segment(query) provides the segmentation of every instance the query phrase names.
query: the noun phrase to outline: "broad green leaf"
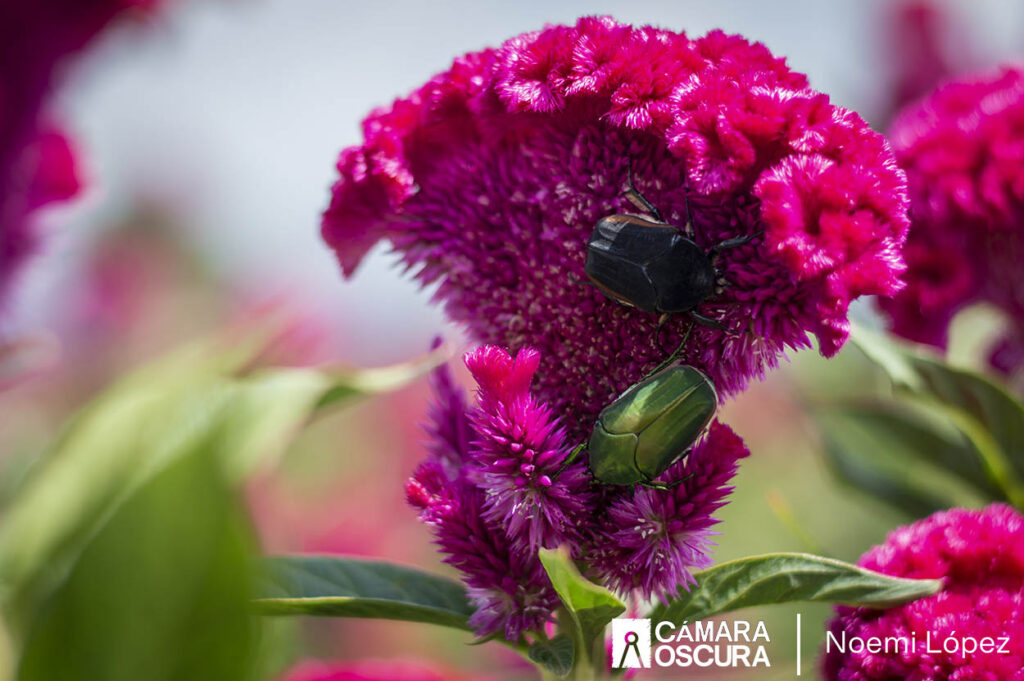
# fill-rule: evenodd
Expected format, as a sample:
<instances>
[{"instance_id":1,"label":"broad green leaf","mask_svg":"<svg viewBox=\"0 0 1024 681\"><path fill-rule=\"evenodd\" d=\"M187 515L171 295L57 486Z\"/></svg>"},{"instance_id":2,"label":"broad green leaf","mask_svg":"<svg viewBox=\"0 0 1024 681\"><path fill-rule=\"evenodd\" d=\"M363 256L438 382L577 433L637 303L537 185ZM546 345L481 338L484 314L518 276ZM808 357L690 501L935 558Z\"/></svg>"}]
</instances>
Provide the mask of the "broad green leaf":
<instances>
[{"instance_id":1,"label":"broad green leaf","mask_svg":"<svg viewBox=\"0 0 1024 681\"><path fill-rule=\"evenodd\" d=\"M1024 476L1024 405L999 384L977 373L949 365L923 348L900 343L857 327L850 337L864 353L886 371L898 390L925 404L937 409L969 438L983 460L989 479L1001 489L1005 497L1019 506L1024 506L1024 485L1020 482Z\"/></svg>"},{"instance_id":2,"label":"broad green leaf","mask_svg":"<svg viewBox=\"0 0 1024 681\"><path fill-rule=\"evenodd\" d=\"M697 584L688 591L681 589L676 599L655 608L649 616L655 620L668 620L679 626L684 622L701 620L714 615L749 607L799 601L824 602L876 608L891 607L936 593L941 589L941 582L934 580L914 580L891 577L836 560L798 553L776 553L745 558L721 564L696 574Z\"/></svg>"},{"instance_id":3,"label":"broad green leaf","mask_svg":"<svg viewBox=\"0 0 1024 681\"><path fill-rule=\"evenodd\" d=\"M90 540L64 582L46 600L27 629L17 678L21 681L139 681L247 681L254 678L259 621L250 610L251 586L247 574L252 546L250 533L214 455L218 442L214 437L140 487Z\"/></svg>"},{"instance_id":4,"label":"broad green leaf","mask_svg":"<svg viewBox=\"0 0 1024 681\"><path fill-rule=\"evenodd\" d=\"M609 590L586 579L581 575L565 548L557 550L540 549L539 556L556 592L581 633L583 650L589 650L593 640L602 633L606 625L614 618L625 611L625 604Z\"/></svg>"},{"instance_id":5,"label":"broad green leaf","mask_svg":"<svg viewBox=\"0 0 1024 681\"><path fill-rule=\"evenodd\" d=\"M65 577L81 550L127 498L167 467L216 435L219 445L211 455L217 457L234 483L255 466L277 456L332 392L344 391L348 398L395 387L428 369L440 355L398 367L357 372L325 369L252 369L263 345L249 337L199 343L173 353L123 378L80 411L53 447L43 466L27 482L8 510L0 530L0 599L12 614L9 622L16 632L22 623L21 614L28 612ZM341 399L336 393L331 406Z\"/></svg>"},{"instance_id":6,"label":"broad green leaf","mask_svg":"<svg viewBox=\"0 0 1024 681\"><path fill-rule=\"evenodd\" d=\"M551 639L539 641L529 646L528 653L530 660L543 667L559 678L567 676L572 669L574 664L575 652L573 640L566 634L561 634Z\"/></svg>"},{"instance_id":7,"label":"broad green leaf","mask_svg":"<svg viewBox=\"0 0 1024 681\"><path fill-rule=\"evenodd\" d=\"M467 598L465 588L458 582L409 567L382 562L322 556L287 556L268 559L266 567L266 585L256 603L260 612L267 615L302 615L390 619L430 623L468 630L468 618L475 611Z\"/></svg>"},{"instance_id":8,"label":"broad green leaf","mask_svg":"<svg viewBox=\"0 0 1024 681\"><path fill-rule=\"evenodd\" d=\"M985 476L979 456L971 443L955 430L937 428L893 404L878 404L825 409L817 412L816 418L825 438L825 451L832 469L840 479L915 517L922 517L942 508L977 505L991 500L998 492ZM974 482L980 490L967 487L967 482Z\"/></svg>"}]
</instances>

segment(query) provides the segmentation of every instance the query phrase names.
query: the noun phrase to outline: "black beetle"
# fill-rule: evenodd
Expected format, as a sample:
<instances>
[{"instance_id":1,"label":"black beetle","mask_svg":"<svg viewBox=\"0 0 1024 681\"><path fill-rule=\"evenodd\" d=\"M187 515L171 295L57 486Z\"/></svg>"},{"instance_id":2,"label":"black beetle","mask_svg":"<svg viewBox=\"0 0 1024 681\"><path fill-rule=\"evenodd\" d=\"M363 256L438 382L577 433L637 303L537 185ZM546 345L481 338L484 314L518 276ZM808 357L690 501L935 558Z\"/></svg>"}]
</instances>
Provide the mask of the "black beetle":
<instances>
[{"instance_id":1,"label":"black beetle","mask_svg":"<svg viewBox=\"0 0 1024 681\"><path fill-rule=\"evenodd\" d=\"M646 311L661 314L661 324L672 314L687 313L699 324L729 331L721 322L695 312L698 306L716 294L720 281L720 274L713 263L717 254L724 250L741 246L756 238L759 234L736 237L719 243L706 252L688 236L694 232L688 216L685 227L681 229L666 222L659 211L635 188L630 170L626 196L634 205L650 214L652 218L631 214L613 214L598 220L587 245L585 271L591 283L608 297L620 303Z\"/></svg>"}]
</instances>

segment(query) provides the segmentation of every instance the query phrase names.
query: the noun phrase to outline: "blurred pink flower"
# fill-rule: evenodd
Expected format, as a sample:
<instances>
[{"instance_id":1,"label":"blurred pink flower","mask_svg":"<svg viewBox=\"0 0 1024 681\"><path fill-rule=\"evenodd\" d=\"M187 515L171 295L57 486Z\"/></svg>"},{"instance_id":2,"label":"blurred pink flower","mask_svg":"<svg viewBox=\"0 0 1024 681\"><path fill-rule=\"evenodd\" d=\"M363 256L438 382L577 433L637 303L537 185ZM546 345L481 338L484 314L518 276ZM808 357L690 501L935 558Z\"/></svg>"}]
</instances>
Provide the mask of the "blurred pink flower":
<instances>
[{"instance_id":1,"label":"blurred pink flower","mask_svg":"<svg viewBox=\"0 0 1024 681\"><path fill-rule=\"evenodd\" d=\"M909 176L912 226L906 249L908 287L893 299L881 301L881 308L889 317L893 332L909 339L945 347L949 322L957 311L970 304L985 301L1003 310L1012 322L1011 330L992 356L996 367L1008 371L1018 367L1024 347L1024 272L1019 265L1024 257L1024 69L1006 66L998 72L942 86L923 101L905 110L895 122L890 136L899 161Z\"/></svg>"},{"instance_id":2,"label":"blurred pink flower","mask_svg":"<svg viewBox=\"0 0 1024 681\"><path fill-rule=\"evenodd\" d=\"M830 681L855 681L907 679L918 681L976 680L1021 681L1024 677L1024 516L1006 505L992 505L981 511L957 509L941 512L891 533L883 544L869 551L859 562L860 566L898 577L944 580L941 593L884 611L844 607L837 608L838 615L830 624L831 633L839 639L842 633L862 638L913 637L919 642L915 650L877 653L832 650L824 659L824 677ZM941 646L949 636L960 643L970 638L979 643L986 637L1009 637L1005 653L952 651L927 652L926 635L930 635L933 649Z\"/></svg>"},{"instance_id":3,"label":"blurred pink flower","mask_svg":"<svg viewBox=\"0 0 1024 681\"><path fill-rule=\"evenodd\" d=\"M380 660L364 660L366 661L328 663L313 661L301 662L284 675L281 681L469 681L474 678L483 681L483 677L472 677L432 663L418 661Z\"/></svg>"},{"instance_id":4,"label":"blurred pink flower","mask_svg":"<svg viewBox=\"0 0 1024 681\"><path fill-rule=\"evenodd\" d=\"M14 0L0 4L0 305L7 298L12 276L25 258L35 247L38 236L31 222L32 214L43 206L70 198L78 192L80 183L71 145L66 137L49 122L45 101L64 75L69 58L81 50L115 18L134 8L147 9L157 4L157 0L37 0L22 2Z\"/></svg>"},{"instance_id":5,"label":"blurred pink flower","mask_svg":"<svg viewBox=\"0 0 1024 681\"><path fill-rule=\"evenodd\" d=\"M904 179L885 141L852 112L836 106L762 46L715 30L700 39L650 27L633 28L606 17L587 17L570 26L553 26L514 37L499 47L465 55L406 98L373 112L364 122L364 144L341 151L331 203L323 217L323 235L350 276L374 243L387 238L424 285L435 281L449 317L465 324L476 340L517 350L529 344L541 353L534 394L560 416L571 437L582 437L600 409L665 357L655 339L656 315L624 307L581 284L586 243L598 218L630 209L621 194L631 167L638 187L675 225L692 218L696 242L707 249L726 238L761 234L752 243L723 253L717 264L732 285L698 308L740 333L697 327L682 358L708 373L723 395L732 395L777 362L786 348L806 348L813 332L824 354L833 355L848 337L848 303L860 295L895 293L903 267L900 251L907 227ZM689 322L676 318L660 336L665 347L679 342Z\"/></svg>"},{"instance_id":6,"label":"blurred pink flower","mask_svg":"<svg viewBox=\"0 0 1024 681\"><path fill-rule=\"evenodd\" d=\"M953 41L954 33L951 29L952 19L946 8L932 0L902 0L882 4L881 9L884 14L888 50L885 56L891 79L886 121L899 109L928 93L953 72L953 66L963 64L968 60L963 53L967 51L965 40Z\"/></svg>"}]
</instances>

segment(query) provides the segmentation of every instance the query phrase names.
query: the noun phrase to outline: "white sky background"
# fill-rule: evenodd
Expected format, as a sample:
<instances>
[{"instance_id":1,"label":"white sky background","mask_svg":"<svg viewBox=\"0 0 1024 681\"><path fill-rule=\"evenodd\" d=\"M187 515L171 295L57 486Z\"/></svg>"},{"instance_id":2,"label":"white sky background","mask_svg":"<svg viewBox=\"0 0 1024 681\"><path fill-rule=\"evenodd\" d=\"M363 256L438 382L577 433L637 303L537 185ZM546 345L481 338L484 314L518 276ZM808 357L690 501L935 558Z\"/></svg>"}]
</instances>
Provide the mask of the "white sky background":
<instances>
[{"instance_id":1,"label":"white sky background","mask_svg":"<svg viewBox=\"0 0 1024 681\"><path fill-rule=\"evenodd\" d=\"M569 23L582 14L609 14L629 23L652 23L698 35L717 27L761 41L795 68L808 74L813 86L871 119L880 103L876 75L882 67L880 14L885 0L831 2L760 0L591 2L538 0L503 2L404 0L353 2L336 0L167 0L167 8L150 27L110 35L81 60L59 99L59 114L78 138L93 188L74 208L49 214L50 241L23 281L16 309L20 325L47 324L45 301L59 297L84 243L128 208L140 193L174 203L203 252L233 280L299 293L346 330L346 353L355 361L380 362L420 352L441 325L440 311L426 305L427 296L393 266L394 259L378 248L351 282L343 282L333 256L318 236L319 212L326 206L337 151L360 141L359 122L371 108L391 101L447 67L453 57L548 23ZM985 65L1024 51L1024 3L1015 0L949 3Z\"/></svg>"}]
</instances>

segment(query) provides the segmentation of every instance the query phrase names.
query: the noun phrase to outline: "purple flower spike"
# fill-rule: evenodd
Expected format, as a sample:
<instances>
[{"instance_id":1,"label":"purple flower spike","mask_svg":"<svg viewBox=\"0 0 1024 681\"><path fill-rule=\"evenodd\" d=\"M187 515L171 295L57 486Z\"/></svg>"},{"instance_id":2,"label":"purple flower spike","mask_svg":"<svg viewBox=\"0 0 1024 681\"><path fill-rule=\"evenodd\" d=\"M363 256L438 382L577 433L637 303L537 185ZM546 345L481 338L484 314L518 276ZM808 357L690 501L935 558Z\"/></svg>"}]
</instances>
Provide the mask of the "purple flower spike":
<instances>
[{"instance_id":1,"label":"purple flower spike","mask_svg":"<svg viewBox=\"0 0 1024 681\"><path fill-rule=\"evenodd\" d=\"M525 555L512 549L503 533L484 519L484 493L464 478L449 480L438 462L428 461L421 465L407 485L407 497L412 505L420 510L421 521L433 526L438 547L447 557L443 560L460 571L469 589L470 599L477 608L469 623L481 638L502 632L508 640L518 640L525 631L540 629L549 620L558 604L558 599L536 555Z\"/></svg>"},{"instance_id":2,"label":"purple flower spike","mask_svg":"<svg viewBox=\"0 0 1024 681\"><path fill-rule=\"evenodd\" d=\"M432 525L447 562L460 569L479 610L472 623L482 637L502 628L511 639L550 619L557 604L537 556L537 548L566 545L583 572L626 597L636 591L647 597L670 596L693 582L690 571L710 565L712 513L722 506L732 489L728 484L748 451L734 431L716 421L684 460L672 466L660 479L666 482L686 478L680 485L669 490L598 485L589 472L584 457L561 469L572 447L552 410L530 393L531 382L542 361L538 353L527 346L514 356L499 347L483 346L466 354L465 361L478 384L478 405L466 414L464 398L441 375L435 378L440 403L430 412L449 424L454 413L469 421L470 445L458 464L449 456L451 437L442 435L406 487L408 502L420 511L421 520ZM435 423L427 427L435 434L451 432Z\"/></svg>"},{"instance_id":3,"label":"purple flower spike","mask_svg":"<svg viewBox=\"0 0 1024 681\"><path fill-rule=\"evenodd\" d=\"M1008 506L992 505L980 511L957 509L941 512L891 533L885 543L869 551L860 561L861 566L893 576L922 579L941 579L944 583L941 593L884 611L839 607L837 617L830 623L830 635L836 639L893 640L901 642L874 653L865 648L843 651L833 645L824 658L823 677L829 681L861 681L903 679L918 681L1024 681L1024 516ZM984 648L974 642L990 641Z\"/></svg>"},{"instance_id":4,"label":"purple flower spike","mask_svg":"<svg viewBox=\"0 0 1024 681\"><path fill-rule=\"evenodd\" d=\"M900 164L907 172L910 187L912 227L907 244L907 288L892 300L881 301L882 310L890 317L892 330L903 337L941 347L946 346L948 325L958 310L977 302L987 302L1004 311L1011 322L1009 331L990 356L993 366L1008 373L1024 368L1024 276L1020 267L1024 251L1024 68L1006 67L997 73L944 85L922 101L904 110L894 123L890 136Z\"/></svg>"},{"instance_id":5,"label":"purple flower spike","mask_svg":"<svg viewBox=\"0 0 1024 681\"><path fill-rule=\"evenodd\" d=\"M522 348L514 359L505 350L492 346L484 346L466 355L466 363L479 385L479 407L471 415L475 436L471 449L474 465L468 474L486 492L485 519L505 528L511 541L520 550L534 554L539 547L554 548L564 542L577 549L593 496L586 467L582 460L561 469L572 450L565 433L549 408L532 397L528 389L541 360L539 354L531 348Z\"/></svg>"},{"instance_id":6,"label":"purple flower spike","mask_svg":"<svg viewBox=\"0 0 1024 681\"><path fill-rule=\"evenodd\" d=\"M669 491L638 487L631 494L614 500L608 508L608 524L595 540L595 555L592 559L593 566L609 585L622 594L637 590L647 599L674 597L680 587L687 589L695 582L690 570L710 567L711 536L717 534L709 529L718 522L711 514L726 503L725 499L733 489L728 483L735 474L740 460L750 453L741 440L729 427L715 421L711 426L705 438L695 446L685 459L673 465L660 479L670 483L685 476L685 481Z\"/></svg>"},{"instance_id":7,"label":"purple flower spike","mask_svg":"<svg viewBox=\"0 0 1024 681\"><path fill-rule=\"evenodd\" d=\"M813 333L825 355L834 355L847 338L847 305L860 295L896 293L903 266L900 250L907 228L905 182L884 139L855 114L833 104L761 45L716 30L700 38L650 27L633 28L605 17L587 17L570 26L553 26L512 38L497 49L468 54L407 97L371 114L364 122L364 144L341 152L331 203L322 220L323 235L349 276L375 242L388 239L423 284L435 282L449 317L466 325L477 341L517 350L530 345L542 354L533 390L561 418L572 440L582 440L601 409L664 358L664 348L679 342L690 322L682 315L670 321L656 342L657 315L628 308L581 284L587 242L597 220L609 214L634 210L622 194L631 168L639 190L676 226L692 222L695 241L706 251L725 239L758 234L751 243L722 252L715 262L731 285L698 307L702 314L719 319L737 334L698 326L681 357L713 378L721 396L733 395L777 363L787 348L806 348Z\"/></svg>"}]
</instances>

